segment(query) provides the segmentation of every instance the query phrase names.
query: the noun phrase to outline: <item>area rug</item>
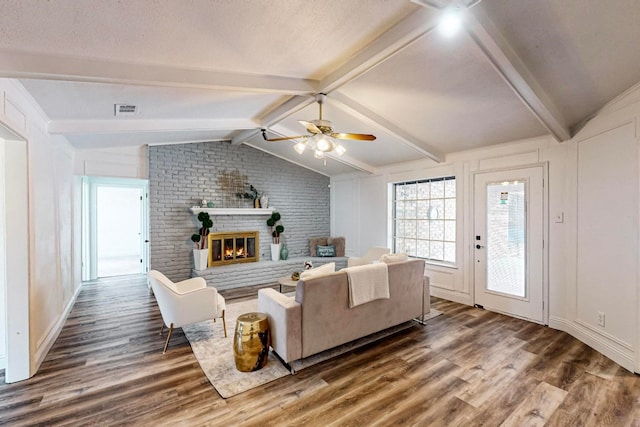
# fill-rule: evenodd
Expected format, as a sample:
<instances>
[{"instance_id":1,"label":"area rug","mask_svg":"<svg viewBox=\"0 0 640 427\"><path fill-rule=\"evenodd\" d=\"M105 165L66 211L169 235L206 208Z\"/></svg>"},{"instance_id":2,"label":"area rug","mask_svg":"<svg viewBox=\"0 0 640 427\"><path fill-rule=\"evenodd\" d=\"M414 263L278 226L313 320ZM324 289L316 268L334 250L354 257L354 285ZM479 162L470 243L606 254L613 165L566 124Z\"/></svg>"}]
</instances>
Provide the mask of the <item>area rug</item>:
<instances>
[{"instance_id":1,"label":"area rug","mask_svg":"<svg viewBox=\"0 0 640 427\"><path fill-rule=\"evenodd\" d=\"M271 351L267 365L260 370L253 372L241 372L236 369L234 360L232 343L237 317L244 313L257 311L257 298L233 304L228 304L226 313L228 338L224 337L221 319L214 323L212 320L183 327L184 332L191 345L194 354L206 376L222 398L228 398L283 377L288 376L290 372ZM413 326L419 326L416 322L410 321L306 358L291 363L292 372L296 372L306 368L363 346ZM442 314L439 310L431 309L430 313L424 317L426 321Z\"/></svg>"},{"instance_id":2,"label":"area rug","mask_svg":"<svg viewBox=\"0 0 640 427\"><path fill-rule=\"evenodd\" d=\"M257 299L227 305L226 316L228 337L225 339L221 318L215 324L212 320L183 327L184 332L191 345L194 354L206 376L222 398L228 398L256 387L286 376L290 373L271 352L266 366L256 372L241 372L236 369L233 352L233 337L238 316L244 313L257 311Z\"/></svg>"}]
</instances>

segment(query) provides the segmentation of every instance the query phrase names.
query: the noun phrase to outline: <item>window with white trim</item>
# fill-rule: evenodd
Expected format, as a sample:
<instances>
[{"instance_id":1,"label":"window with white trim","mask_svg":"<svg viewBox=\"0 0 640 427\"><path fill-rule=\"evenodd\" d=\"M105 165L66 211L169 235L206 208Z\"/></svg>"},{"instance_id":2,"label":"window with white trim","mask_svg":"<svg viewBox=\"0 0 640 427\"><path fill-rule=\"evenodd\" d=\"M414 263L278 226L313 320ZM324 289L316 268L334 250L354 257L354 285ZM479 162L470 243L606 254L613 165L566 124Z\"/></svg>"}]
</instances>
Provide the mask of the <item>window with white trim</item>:
<instances>
[{"instance_id":1,"label":"window with white trim","mask_svg":"<svg viewBox=\"0 0 640 427\"><path fill-rule=\"evenodd\" d=\"M448 176L393 184L393 248L396 253L405 252L410 256L422 258L429 260L454 264L456 260L456 181L455 176Z\"/></svg>"}]
</instances>

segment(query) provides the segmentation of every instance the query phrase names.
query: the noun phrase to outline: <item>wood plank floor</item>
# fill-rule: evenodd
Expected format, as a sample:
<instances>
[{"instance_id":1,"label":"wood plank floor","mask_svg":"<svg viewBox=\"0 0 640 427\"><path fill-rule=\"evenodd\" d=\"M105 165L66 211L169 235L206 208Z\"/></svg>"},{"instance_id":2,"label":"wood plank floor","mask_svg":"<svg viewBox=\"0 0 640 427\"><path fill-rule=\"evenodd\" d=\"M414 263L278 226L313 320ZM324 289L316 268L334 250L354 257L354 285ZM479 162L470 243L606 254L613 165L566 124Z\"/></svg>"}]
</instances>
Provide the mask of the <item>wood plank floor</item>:
<instances>
[{"instance_id":1,"label":"wood plank floor","mask_svg":"<svg viewBox=\"0 0 640 427\"><path fill-rule=\"evenodd\" d=\"M426 327L415 326L379 342L226 400L220 398L201 370L181 329L176 330L167 355L162 354L164 338L158 335L161 319L153 296L148 291L143 279L126 278L85 285L61 334L38 373L31 379L16 384L0 384L0 423L6 425L103 425L320 426L543 426L640 426L640 379L565 333L516 319L435 298L432 305L446 314L430 321ZM244 297L248 295L233 293L225 297Z\"/></svg>"}]
</instances>

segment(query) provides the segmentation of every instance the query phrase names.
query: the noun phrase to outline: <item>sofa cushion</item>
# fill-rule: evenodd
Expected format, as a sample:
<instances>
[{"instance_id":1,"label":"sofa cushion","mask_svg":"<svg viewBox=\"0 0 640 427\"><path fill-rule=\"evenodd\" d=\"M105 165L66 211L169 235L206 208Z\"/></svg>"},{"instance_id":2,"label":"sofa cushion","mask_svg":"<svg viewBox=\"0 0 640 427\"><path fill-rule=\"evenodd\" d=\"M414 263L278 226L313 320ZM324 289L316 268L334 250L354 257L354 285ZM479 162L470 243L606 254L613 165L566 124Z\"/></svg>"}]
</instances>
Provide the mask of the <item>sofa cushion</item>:
<instances>
[{"instance_id":1,"label":"sofa cushion","mask_svg":"<svg viewBox=\"0 0 640 427\"><path fill-rule=\"evenodd\" d=\"M336 249L334 245L330 245L324 246L318 245L316 248L316 252L318 257L335 257L336 255Z\"/></svg>"},{"instance_id":2,"label":"sofa cushion","mask_svg":"<svg viewBox=\"0 0 640 427\"><path fill-rule=\"evenodd\" d=\"M300 275L300 280L306 280L330 274L335 272L335 262L331 262L315 268L308 270L303 271Z\"/></svg>"},{"instance_id":3,"label":"sofa cushion","mask_svg":"<svg viewBox=\"0 0 640 427\"><path fill-rule=\"evenodd\" d=\"M380 258L380 262L386 263L387 264L391 264L400 262L404 262L408 260L408 255L405 253L401 253L397 254L383 254Z\"/></svg>"}]
</instances>

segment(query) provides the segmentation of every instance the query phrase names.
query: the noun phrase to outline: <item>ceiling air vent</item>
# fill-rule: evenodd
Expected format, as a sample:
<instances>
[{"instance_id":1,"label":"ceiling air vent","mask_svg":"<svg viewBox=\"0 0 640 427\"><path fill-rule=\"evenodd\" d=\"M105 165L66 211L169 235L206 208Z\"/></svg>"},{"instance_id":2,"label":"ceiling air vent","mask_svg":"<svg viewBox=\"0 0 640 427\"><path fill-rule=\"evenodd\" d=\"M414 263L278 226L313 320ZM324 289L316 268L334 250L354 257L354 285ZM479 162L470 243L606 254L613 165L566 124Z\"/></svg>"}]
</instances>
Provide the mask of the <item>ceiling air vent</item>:
<instances>
[{"instance_id":1,"label":"ceiling air vent","mask_svg":"<svg viewBox=\"0 0 640 427\"><path fill-rule=\"evenodd\" d=\"M127 116L131 116L135 115L137 111L137 107L135 105L129 104L114 104L114 114L116 117Z\"/></svg>"}]
</instances>

